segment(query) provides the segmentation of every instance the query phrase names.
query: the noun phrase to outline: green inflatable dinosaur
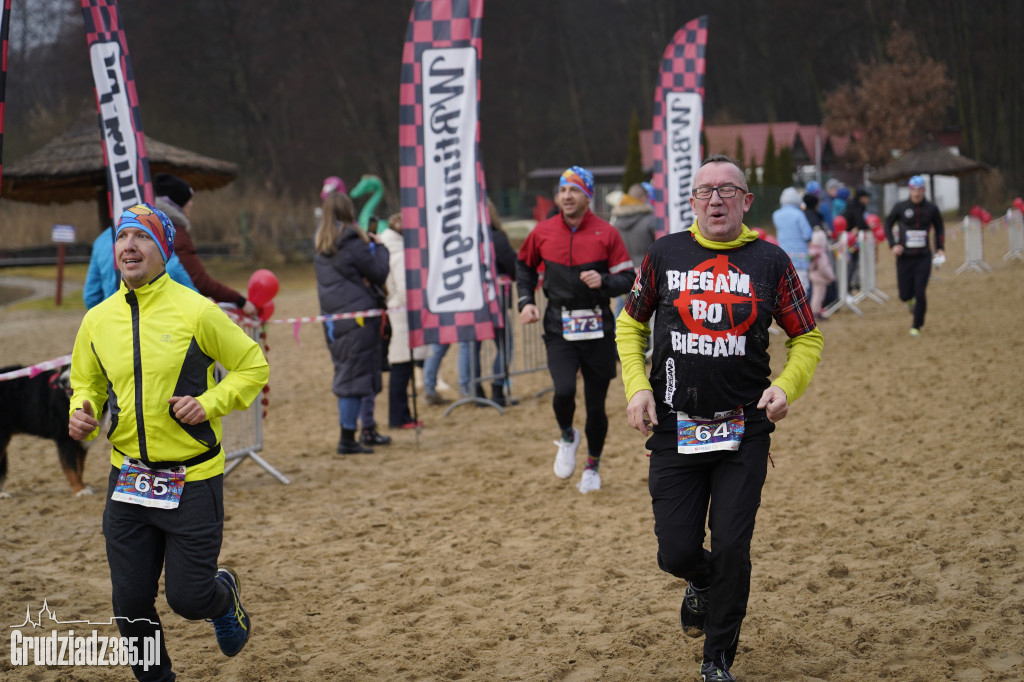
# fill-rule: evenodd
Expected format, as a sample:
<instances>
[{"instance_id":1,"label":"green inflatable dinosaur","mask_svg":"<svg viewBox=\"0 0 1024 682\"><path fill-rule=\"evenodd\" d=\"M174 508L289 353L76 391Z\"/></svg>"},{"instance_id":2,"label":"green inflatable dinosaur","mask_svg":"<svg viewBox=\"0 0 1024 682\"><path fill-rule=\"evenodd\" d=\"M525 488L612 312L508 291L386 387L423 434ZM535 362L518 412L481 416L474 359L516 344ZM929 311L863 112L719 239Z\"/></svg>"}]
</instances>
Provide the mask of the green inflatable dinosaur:
<instances>
[{"instance_id":1,"label":"green inflatable dinosaur","mask_svg":"<svg viewBox=\"0 0 1024 682\"><path fill-rule=\"evenodd\" d=\"M372 175L364 175L350 193L350 197L355 199L369 194L369 197L365 202L359 214L358 223L362 229L367 230L378 206L382 201L384 190L382 182L379 177Z\"/></svg>"}]
</instances>

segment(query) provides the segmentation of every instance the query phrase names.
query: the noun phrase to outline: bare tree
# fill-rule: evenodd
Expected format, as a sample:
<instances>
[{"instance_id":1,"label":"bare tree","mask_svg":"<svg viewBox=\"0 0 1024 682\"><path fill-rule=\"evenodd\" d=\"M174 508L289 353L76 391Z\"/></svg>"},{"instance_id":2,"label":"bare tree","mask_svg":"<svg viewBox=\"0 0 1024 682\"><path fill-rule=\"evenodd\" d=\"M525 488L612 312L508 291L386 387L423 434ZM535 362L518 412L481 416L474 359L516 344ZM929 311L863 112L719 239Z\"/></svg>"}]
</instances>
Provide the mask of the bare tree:
<instances>
[{"instance_id":1,"label":"bare tree","mask_svg":"<svg viewBox=\"0 0 1024 682\"><path fill-rule=\"evenodd\" d=\"M945 65L922 56L912 33L895 27L886 48L887 61L882 63L863 63L857 66L858 83L842 85L827 95L824 104L824 127L834 134L854 136L849 152L858 162L879 165L890 159L893 149L908 149L921 139L942 128L944 117L953 100L954 84L948 77Z\"/></svg>"}]
</instances>

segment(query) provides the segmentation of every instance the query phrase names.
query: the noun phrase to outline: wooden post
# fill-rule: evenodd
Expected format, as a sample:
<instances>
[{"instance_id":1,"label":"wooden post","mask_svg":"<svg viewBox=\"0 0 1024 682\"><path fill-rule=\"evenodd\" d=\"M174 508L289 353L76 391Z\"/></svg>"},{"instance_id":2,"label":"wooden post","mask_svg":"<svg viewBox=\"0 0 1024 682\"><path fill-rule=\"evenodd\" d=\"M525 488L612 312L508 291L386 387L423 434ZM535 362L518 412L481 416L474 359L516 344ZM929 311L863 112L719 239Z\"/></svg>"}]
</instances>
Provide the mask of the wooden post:
<instances>
[{"instance_id":1,"label":"wooden post","mask_svg":"<svg viewBox=\"0 0 1024 682\"><path fill-rule=\"evenodd\" d=\"M60 307L62 303L62 295L63 273L65 257L66 247L65 243L59 243L57 250L57 274L55 298L55 306Z\"/></svg>"}]
</instances>

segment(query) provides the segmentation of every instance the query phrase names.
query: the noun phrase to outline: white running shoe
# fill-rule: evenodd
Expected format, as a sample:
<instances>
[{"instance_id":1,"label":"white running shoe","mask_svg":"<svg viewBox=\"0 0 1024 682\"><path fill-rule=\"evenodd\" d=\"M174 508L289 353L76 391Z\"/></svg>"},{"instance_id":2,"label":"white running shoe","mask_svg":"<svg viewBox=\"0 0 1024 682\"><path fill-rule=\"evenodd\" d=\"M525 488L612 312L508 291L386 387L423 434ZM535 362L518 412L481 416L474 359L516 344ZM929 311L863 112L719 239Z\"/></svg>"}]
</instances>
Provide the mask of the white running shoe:
<instances>
[{"instance_id":1,"label":"white running shoe","mask_svg":"<svg viewBox=\"0 0 1024 682\"><path fill-rule=\"evenodd\" d=\"M583 472L582 477L577 486L578 490L583 494L594 491L600 490L601 486L601 480L599 472L593 469L585 469Z\"/></svg>"},{"instance_id":2,"label":"white running shoe","mask_svg":"<svg viewBox=\"0 0 1024 682\"><path fill-rule=\"evenodd\" d=\"M573 440L570 444L559 439L553 442L558 446L558 450L554 464L554 472L559 478L566 479L572 476L576 465L576 460L575 456L580 442L581 435L579 430L573 428Z\"/></svg>"}]
</instances>

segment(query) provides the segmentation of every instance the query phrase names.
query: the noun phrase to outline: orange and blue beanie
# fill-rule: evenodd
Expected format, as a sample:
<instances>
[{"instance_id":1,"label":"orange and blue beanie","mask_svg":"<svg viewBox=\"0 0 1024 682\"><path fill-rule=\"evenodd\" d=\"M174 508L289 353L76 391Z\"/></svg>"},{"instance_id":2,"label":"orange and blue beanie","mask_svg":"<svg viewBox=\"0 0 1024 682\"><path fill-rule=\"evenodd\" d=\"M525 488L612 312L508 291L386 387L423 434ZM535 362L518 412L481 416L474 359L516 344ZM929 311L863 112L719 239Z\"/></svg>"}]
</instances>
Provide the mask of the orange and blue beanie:
<instances>
[{"instance_id":1,"label":"orange and blue beanie","mask_svg":"<svg viewBox=\"0 0 1024 682\"><path fill-rule=\"evenodd\" d=\"M583 191L589 199L592 199L594 194L594 185L593 176L591 172L579 166L574 166L562 173L559 182L559 187L566 185L574 185Z\"/></svg>"},{"instance_id":2,"label":"orange and blue beanie","mask_svg":"<svg viewBox=\"0 0 1024 682\"><path fill-rule=\"evenodd\" d=\"M117 230L115 234L115 242L122 229L132 227L140 229L149 234L159 246L163 262L166 263L173 252L173 248L176 231L172 222L163 212L147 204L136 204L124 211L119 219Z\"/></svg>"}]
</instances>

